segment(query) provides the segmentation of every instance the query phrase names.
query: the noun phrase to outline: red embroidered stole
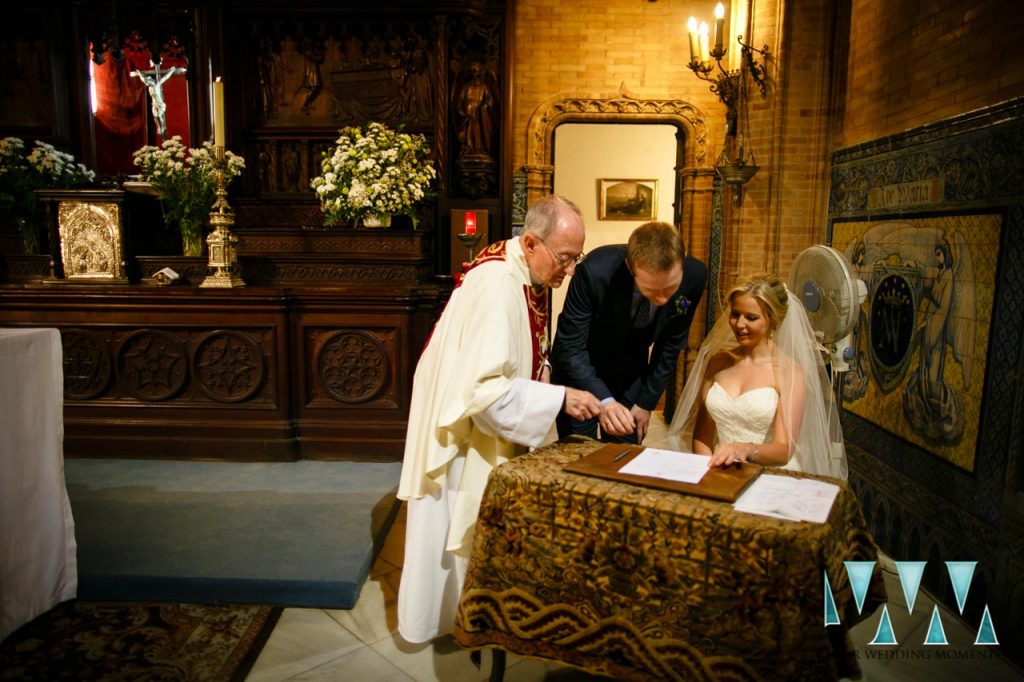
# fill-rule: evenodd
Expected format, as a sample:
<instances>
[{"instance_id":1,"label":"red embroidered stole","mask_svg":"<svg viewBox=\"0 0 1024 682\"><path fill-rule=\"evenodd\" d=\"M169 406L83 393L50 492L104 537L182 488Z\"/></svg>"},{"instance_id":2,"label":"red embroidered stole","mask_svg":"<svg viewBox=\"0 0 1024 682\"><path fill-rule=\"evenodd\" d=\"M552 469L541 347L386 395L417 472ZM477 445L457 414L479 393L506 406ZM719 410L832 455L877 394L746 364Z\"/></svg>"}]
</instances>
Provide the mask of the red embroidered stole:
<instances>
[{"instance_id":1,"label":"red embroidered stole","mask_svg":"<svg viewBox=\"0 0 1024 682\"><path fill-rule=\"evenodd\" d=\"M528 312L532 347L532 376L534 380L540 380L547 355L547 343L548 297L547 288L542 285L537 286L523 285ZM463 264L463 272L455 275L456 288L460 287L468 271L485 262L507 259L507 241L500 241L485 247L472 262Z\"/></svg>"}]
</instances>

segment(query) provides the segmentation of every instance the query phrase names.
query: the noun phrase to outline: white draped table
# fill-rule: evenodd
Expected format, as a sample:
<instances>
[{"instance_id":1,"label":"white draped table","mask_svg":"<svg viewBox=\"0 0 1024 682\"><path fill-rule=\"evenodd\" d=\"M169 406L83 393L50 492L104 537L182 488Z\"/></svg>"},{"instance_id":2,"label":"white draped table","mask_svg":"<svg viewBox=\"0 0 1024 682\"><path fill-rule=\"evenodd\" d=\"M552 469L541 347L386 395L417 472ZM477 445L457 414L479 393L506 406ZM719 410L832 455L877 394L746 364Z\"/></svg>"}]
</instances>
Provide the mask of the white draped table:
<instances>
[{"instance_id":1,"label":"white draped table","mask_svg":"<svg viewBox=\"0 0 1024 682\"><path fill-rule=\"evenodd\" d=\"M63 377L61 339L57 329L0 329L0 501L0 641L22 625L64 601L74 598L77 592L77 570L74 525L65 484L63 456Z\"/></svg>"}]
</instances>

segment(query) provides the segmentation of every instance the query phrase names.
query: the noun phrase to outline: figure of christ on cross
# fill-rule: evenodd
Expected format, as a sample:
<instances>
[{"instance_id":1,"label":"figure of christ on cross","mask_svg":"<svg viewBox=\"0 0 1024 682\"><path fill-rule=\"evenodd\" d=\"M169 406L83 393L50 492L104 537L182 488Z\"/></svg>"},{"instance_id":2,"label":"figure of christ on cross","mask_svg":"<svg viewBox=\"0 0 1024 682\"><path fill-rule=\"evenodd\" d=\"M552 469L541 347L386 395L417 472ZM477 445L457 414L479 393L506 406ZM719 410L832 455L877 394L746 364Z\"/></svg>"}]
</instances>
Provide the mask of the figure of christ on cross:
<instances>
[{"instance_id":1,"label":"figure of christ on cross","mask_svg":"<svg viewBox=\"0 0 1024 682\"><path fill-rule=\"evenodd\" d=\"M150 95L152 111L157 130L161 137L166 137L166 104L163 93L163 84L174 75L186 73L187 68L174 66L161 72L160 65L151 63L152 69L147 71L132 70L130 76L139 78L146 86Z\"/></svg>"}]
</instances>

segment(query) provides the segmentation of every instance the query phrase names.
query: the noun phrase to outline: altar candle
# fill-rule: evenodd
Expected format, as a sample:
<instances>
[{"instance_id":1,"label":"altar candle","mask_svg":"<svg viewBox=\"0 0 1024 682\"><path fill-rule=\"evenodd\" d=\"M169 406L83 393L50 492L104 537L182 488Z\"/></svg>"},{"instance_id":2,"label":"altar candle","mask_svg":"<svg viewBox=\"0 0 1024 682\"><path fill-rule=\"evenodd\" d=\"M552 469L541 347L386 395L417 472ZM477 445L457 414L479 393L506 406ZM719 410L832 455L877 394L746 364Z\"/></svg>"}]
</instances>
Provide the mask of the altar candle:
<instances>
[{"instance_id":1,"label":"altar candle","mask_svg":"<svg viewBox=\"0 0 1024 682\"><path fill-rule=\"evenodd\" d=\"M697 29L697 21L695 17L691 16L688 21L688 31L690 48L691 62L692 63L700 61L699 53L699 49Z\"/></svg>"},{"instance_id":2,"label":"altar candle","mask_svg":"<svg viewBox=\"0 0 1024 682\"><path fill-rule=\"evenodd\" d=\"M220 77L217 77L213 84L214 118L214 144L218 147L225 147L225 123L224 100L223 83Z\"/></svg>"},{"instance_id":3,"label":"altar candle","mask_svg":"<svg viewBox=\"0 0 1024 682\"><path fill-rule=\"evenodd\" d=\"M724 5L720 2L716 5L714 13L716 20L715 24L714 43L716 53L722 53L723 49L724 31Z\"/></svg>"},{"instance_id":4,"label":"altar candle","mask_svg":"<svg viewBox=\"0 0 1024 682\"><path fill-rule=\"evenodd\" d=\"M466 211L464 215L464 234L476 234L476 215L475 211Z\"/></svg>"}]
</instances>

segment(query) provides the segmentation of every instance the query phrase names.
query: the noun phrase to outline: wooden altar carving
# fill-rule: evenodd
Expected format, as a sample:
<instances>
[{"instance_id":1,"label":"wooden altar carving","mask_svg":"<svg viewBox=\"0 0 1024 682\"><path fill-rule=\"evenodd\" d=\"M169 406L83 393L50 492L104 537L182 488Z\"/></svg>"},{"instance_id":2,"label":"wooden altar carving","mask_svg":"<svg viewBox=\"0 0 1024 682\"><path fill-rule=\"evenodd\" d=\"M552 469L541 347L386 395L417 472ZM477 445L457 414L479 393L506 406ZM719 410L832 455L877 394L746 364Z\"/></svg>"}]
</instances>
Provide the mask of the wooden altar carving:
<instances>
[{"instance_id":1,"label":"wooden altar carving","mask_svg":"<svg viewBox=\"0 0 1024 682\"><path fill-rule=\"evenodd\" d=\"M195 37L181 48L189 66L188 98L191 147L211 136L207 82L220 75L225 83L226 146L246 160L246 171L230 189L244 290L220 291L197 288L207 273L207 262L165 248L161 214L131 219L117 280L76 288L61 273L51 274L50 256L0 254L0 326L52 326L61 330L65 355L66 442L68 455L254 460L302 458L397 458L401 455L415 363L450 288L449 267L448 211L468 205L490 212L492 239L507 237L503 150L508 149L510 112L506 108L507 9L503 1L451 0L430 6L404 0L363 3L188 3L173 10L131 0L114 24L76 4L69 10L69 39L46 46L54 62L52 92L64 93L41 120L54 121L48 138L89 164L98 154L89 148L94 121L73 74L86 72L90 39L115 58L128 42L159 47L172 35ZM371 120L426 136L439 176L431 194L418 209L417 221L396 215L392 228L373 232L326 226L311 184L342 126L362 126ZM180 276L171 286L155 286L155 274L168 267ZM23 10L25 25L41 26L41 10ZM9 226L0 225L0 245L13 238ZM488 86L482 90L467 87L475 75ZM156 21L172 13L173 23Z\"/></svg>"}]
</instances>

